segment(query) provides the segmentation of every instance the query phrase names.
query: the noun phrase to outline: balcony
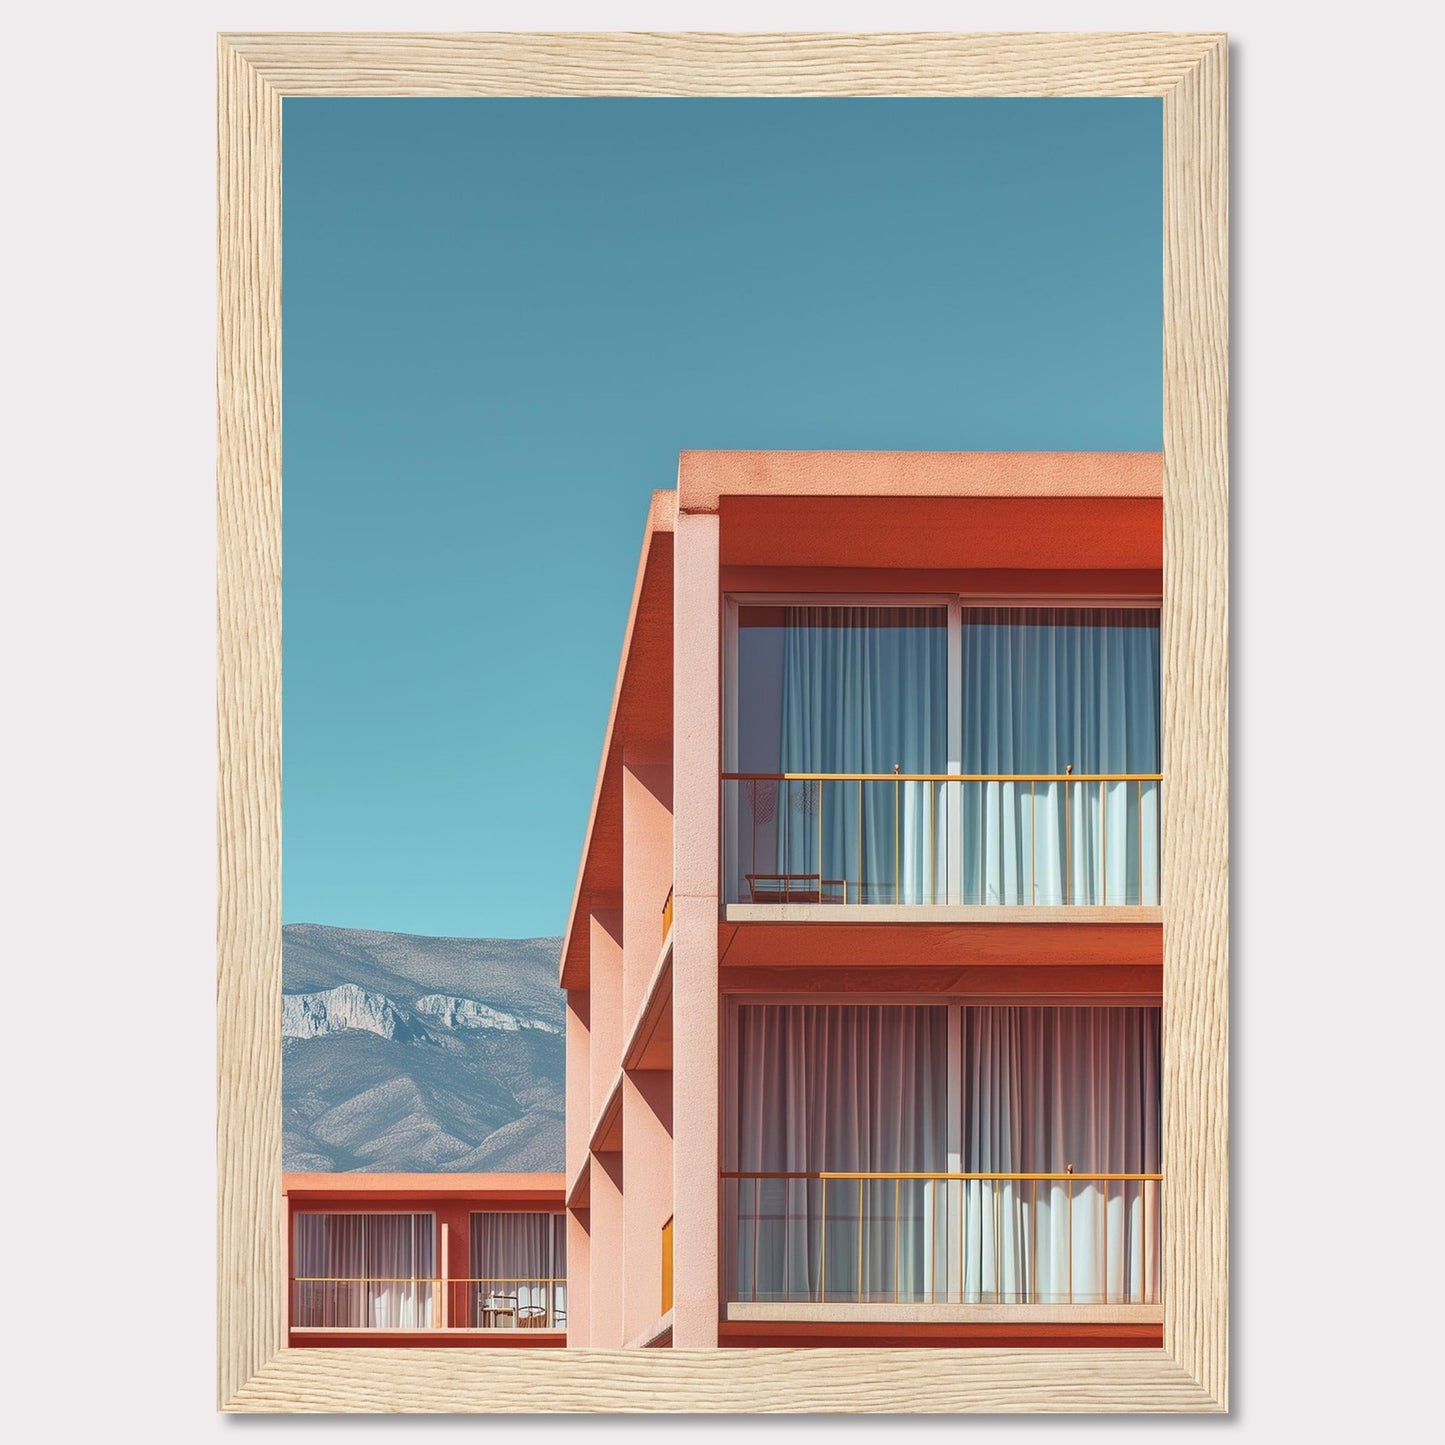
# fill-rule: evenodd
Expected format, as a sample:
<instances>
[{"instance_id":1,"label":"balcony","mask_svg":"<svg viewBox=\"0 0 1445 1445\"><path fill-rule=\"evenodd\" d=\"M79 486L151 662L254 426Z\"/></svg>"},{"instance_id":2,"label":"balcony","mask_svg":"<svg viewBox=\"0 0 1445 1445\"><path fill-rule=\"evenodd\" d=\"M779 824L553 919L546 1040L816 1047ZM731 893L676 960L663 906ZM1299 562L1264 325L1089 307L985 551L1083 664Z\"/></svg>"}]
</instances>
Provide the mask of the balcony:
<instances>
[{"instance_id":1,"label":"balcony","mask_svg":"<svg viewBox=\"0 0 1445 1445\"><path fill-rule=\"evenodd\" d=\"M566 1280L562 1278L471 1279L423 1277L312 1277L298 1277L292 1280L291 1329L299 1331L401 1330L406 1332L462 1330L561 1330L566 1328Z\"/></svg>"},{"instance_id":2,"label":"balcony","mask_svg":"<svg viewBox=\"0 0 1445 1445\"><path fill-rule=\"evenodd\" d=\"M1065 1172L1044 1173L727 1172L722 1175L723 1214L732 1244L728 1278L732 1318L961 1318L1006 1305L1015 1316L1052 1320L1114 1318L1158 1314L1161 1174Z\"/></svg>"},{"instance_id":3,"label":"balcony","mask_svg":"<svg viewBox=\"0 0 1445 1445\"><path fill-rule=\"evenodd\" d=\"M1162 774L1154 772L1001 774L913 773L896 768L886 773L723 772L722 777L724 900L728 905L874 907L1156 908L1160 901L1160 817Z\"/></svg>"}]
</instances>

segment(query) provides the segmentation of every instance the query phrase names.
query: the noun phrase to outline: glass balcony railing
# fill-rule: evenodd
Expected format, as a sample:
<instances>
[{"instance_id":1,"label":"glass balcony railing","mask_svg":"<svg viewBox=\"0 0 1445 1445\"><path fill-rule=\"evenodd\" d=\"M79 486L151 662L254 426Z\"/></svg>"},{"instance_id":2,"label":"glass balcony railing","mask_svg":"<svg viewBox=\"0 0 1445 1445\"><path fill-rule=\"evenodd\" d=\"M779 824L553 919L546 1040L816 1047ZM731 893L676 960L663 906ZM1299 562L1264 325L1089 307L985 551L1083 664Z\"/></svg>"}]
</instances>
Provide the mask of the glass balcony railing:
<instances>
[{"instance_id":1,"label":"glass balcony railing","mask_svg":"<svg viewBox=\"0 0 1445 1445\"><path fill-rule=\"evenodd\" d=\"M731 903L1064 906L1150 906L1160 902L1160 773L944 774L905 773L896 769L890 773L779 773L731 772L721 775L726 901Z\"/></svg>"},{"instance_id":2,"label":"glass balcony railing","mask_svg":"<svg viewBox=\"0 0 1445 1445\"><path fill-rule=\"evenodd\" d=\"M1078 1173L1069 1170L1053 1173L723 1173L722 1210L731 1246L728 1268L731 1301L752 1303L1090 1305L1158 1304L1162 1175L1158 1173Z\"/></svg>"}]
</instances>

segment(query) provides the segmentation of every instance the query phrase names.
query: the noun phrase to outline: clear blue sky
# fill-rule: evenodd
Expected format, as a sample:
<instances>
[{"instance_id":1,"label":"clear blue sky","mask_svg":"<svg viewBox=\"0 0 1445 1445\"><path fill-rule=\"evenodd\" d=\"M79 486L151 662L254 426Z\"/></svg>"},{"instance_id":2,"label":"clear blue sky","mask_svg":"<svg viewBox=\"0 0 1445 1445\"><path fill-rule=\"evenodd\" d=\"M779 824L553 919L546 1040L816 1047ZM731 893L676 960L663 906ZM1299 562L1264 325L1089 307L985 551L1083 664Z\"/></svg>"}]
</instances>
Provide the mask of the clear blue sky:
<instances>
[{"instance_id":1,"label":"clear blue sky","mask_svg":"<svg viewBox=\"0 0 1445 1445\"><path fill-rule=\"evenodd\" d=\"M1157 100L288 100L284 107L284 918L450 936L531 936L561 932L571 898L649 493L673 485L680 449L1157 449L1161 444L1161 106Z\"/></svg>"}]
</instances>

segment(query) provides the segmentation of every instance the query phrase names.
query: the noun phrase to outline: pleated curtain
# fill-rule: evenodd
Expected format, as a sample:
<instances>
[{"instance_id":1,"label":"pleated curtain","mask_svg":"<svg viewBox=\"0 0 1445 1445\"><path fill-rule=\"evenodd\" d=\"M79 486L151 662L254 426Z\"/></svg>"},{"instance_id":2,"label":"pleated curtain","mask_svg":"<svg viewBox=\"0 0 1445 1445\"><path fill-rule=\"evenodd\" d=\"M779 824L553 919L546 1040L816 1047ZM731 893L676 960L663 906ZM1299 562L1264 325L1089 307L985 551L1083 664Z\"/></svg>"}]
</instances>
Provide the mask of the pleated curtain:
<instances>
[{"instance_id":1,"label":"pleated curtain","mask_svg":"<svg viewBox=\"0 0 1445 1445\"><path fill-rule=\"evenodd\" d=\"M1152 1303L1158 1300L1160 1184L1141 1180L821 1180L822 1173L1151 1175L1160 1169L1160 1017L1158 1007L962 1007L959 1095L949 1099L948 1005L748 1003L736 1009L735 1179L724 1192L734 1299L749 1301L1036 1303ZM946 1145L950 1109L957 1110L961 1157L950 1167Z\"/></svg>"},{"instance_id":2,"label":"pleated curtain","mask_svg":"<svg viewBox=\"0 0 1445 1445\"><path fill-rule=\"evenodd\" d=\"M434 1217L429 1213L300 1213L294 1219L294 1266L296 1281L292 1324L299 1328L430 1328L434 1321L436 1264Z\"/></svg>"},{"instance_id":3,"label":"pleated curtain","mask_svg":"<svg viewBox=\"0 0 1445 1445\"><path fill-rule=\"evenodd\" d=\"M965 608L962 627L963 773L971 775L1063 775L1156 773L1160 771L1160 674L1158 612L1150 608ZM958 785L963 837L958 882L962 902L973 904L1157 904L1159 900L1159 783L1114 781L1087 783L974 783Z\"/></svg>"},{"instance_id":4,"label":"pleated curtain","mask_svg":"<svg viewBox=\"0 0 1445 1445\"><path fill-rule=\"evenodd\" d=\"M963 1129L965 1173L1064 1174L1142 1174L1158 1172L1160 1164L1160 1011L1153 1007L967 1007L963 1019ZM962 1295L965 1302L1041 1303L1148 1303L1158 1301L1160 1185L1151 1181L972 1181L964 1187Z\"/></svg>"},{"instance_id":5,"label":"pleated curtain","mask_svg":"<svg viewBox=\"0 0 1445 1445\"><path fill-rule=\"evenodd\" d=\"M537 1211L480 1211L470 1215L471 1272L476 1286L470 1293L476 1310L508 1311L493 1315L493 1319L545 1319L549 1326L566 1321L566 1219L560 1214ZM473 1318L472 1325L484 1322Z\"/></svg>"},{"instance_id":6,"label":"pleated curtain","mask_svg":"<svg viewBox=\"0 0 1445 1445\"><path fill-rule=\"evenodd\" d=\"M751 1004L738 1007L736 1018L739 1091L736 1137L739 1172L813 1175L826 1171L941 1171L945 1166L947 1019L944 1006ZM929 1270L927 1190L921 1183L772 1178L740 1179L728 1199L733 1219L735 1298L747 1300L907 1300L921 1297Z\"/></svg>"},{"instance_id":7,"label":"pleated curtain","mask_svg":"<svg viewBox=\"0 0 1445 1445\"><path fill-rule=\"evenodd\" d=\"M792 606L784 610L780 771L788 773L942 773L947 763L947 612L925 607ZM944 820L936 784L883 782L784 783L775 798L777 869L795 890L816 890L819 873L827 902L932 902Z\"/></svg>"}]
</instances>

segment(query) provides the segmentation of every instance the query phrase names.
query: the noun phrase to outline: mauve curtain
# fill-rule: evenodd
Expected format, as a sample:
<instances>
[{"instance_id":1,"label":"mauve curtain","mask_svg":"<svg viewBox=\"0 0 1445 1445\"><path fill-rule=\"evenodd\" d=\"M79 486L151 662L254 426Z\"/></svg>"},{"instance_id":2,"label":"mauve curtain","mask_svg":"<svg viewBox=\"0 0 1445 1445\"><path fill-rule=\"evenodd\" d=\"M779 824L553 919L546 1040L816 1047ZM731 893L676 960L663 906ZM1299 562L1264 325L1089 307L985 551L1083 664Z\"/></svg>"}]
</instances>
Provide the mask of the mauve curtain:
<instances>
[{"instance_id":1,"label":"mauve curtain","mask_svg":"<svg viewBox=\"0 0 1445 1445\"><path fill-rule=\"evenodd\" d=\"M1141 1007L966 1007L963 1020L963 1171L973 1173L1122 1173L1156 1173L1160 1164L1160 1009ZM1159 1184L974 1181L964 1187L964 1302L1101 1303L1158 1301Z\"/></svg>"},{"instance_id":2,"label":"mauve curtain","mask_svg":"<svg viewBox=\"0 0 1445 1445\"><path fill-rule=\"evenodd\" d=\"M294 1265L296 1281L293 1322L296 1327L377 1328L429 1328L433 1323L435 1263L434 1219L430 1213L302 1213L295 1216Z\"/></svg>"},{"instance_id":3,"label":"mauve curtain","mask_svg":"<svg viewBox=\"0 0 1445 1445\"><path fill-rule=\"evenodd\" d=\"M824 1171L941 1171L946 1167L947 1008L939 1006L824 1004L747 1004L736 1012L738 1087L736 1146L738 1172L817 1174ZM931 1272L933 1219L929 1189L922 1183L831 1181L810 1180L744 1179L728 1197L736 1298L743 1300L910 1300L922 1298Z\"/></svg>"},{"instance_id":4,"label":"mauve curtain","mask_svg":"<svg viewBox=\"0 0 1445 1445\"><path fill-rule=\"evenodd\" d=\"M510 1307L515 1297L517 1321L543 1317L549 1326L566 1320L566 1221L564 1215L538 1211L487 1211L472 1213L470 1226L471 1274L477 1283L471 1294L478 1308Z\"/></svg>"},{"instance_id":5,"label":"mauve curtain","mask_svg":"<svg viewBox=\"0 0 1445 1445\"><path fill-rule=\"evenodd\" d=\"M936 773L946 769L947 687L947 631L945 610L923 607L793 606L784 611L781 772L834 773ZM791 879L816 879L821 859L825 899L840 901L927 902L935 896L933 872L940 867L938 841L945 833L941 804L933 807L933 842L929 842L930 792L938 805L942 790L925 783L873 783L836 783L784 785L776 801L777 871Z\"/></svg>"},{"instance_id":6,"label":"mauve curtain","mask_svg":"<svg viewBox=\"0 0 1445 1445\"><path fill-rule=\"evenodd\" d=\"M1160 688L1159 615L1156 609L983 607L963 611L962 670L964 732L962 769L965 774L1064 774L1135 774L1160 772ZM993 904L1158 904L1159 808L1158 783L1065 784L960 784L963 831L960 882L962 902Z\"/></svg>"}]
</instances>

